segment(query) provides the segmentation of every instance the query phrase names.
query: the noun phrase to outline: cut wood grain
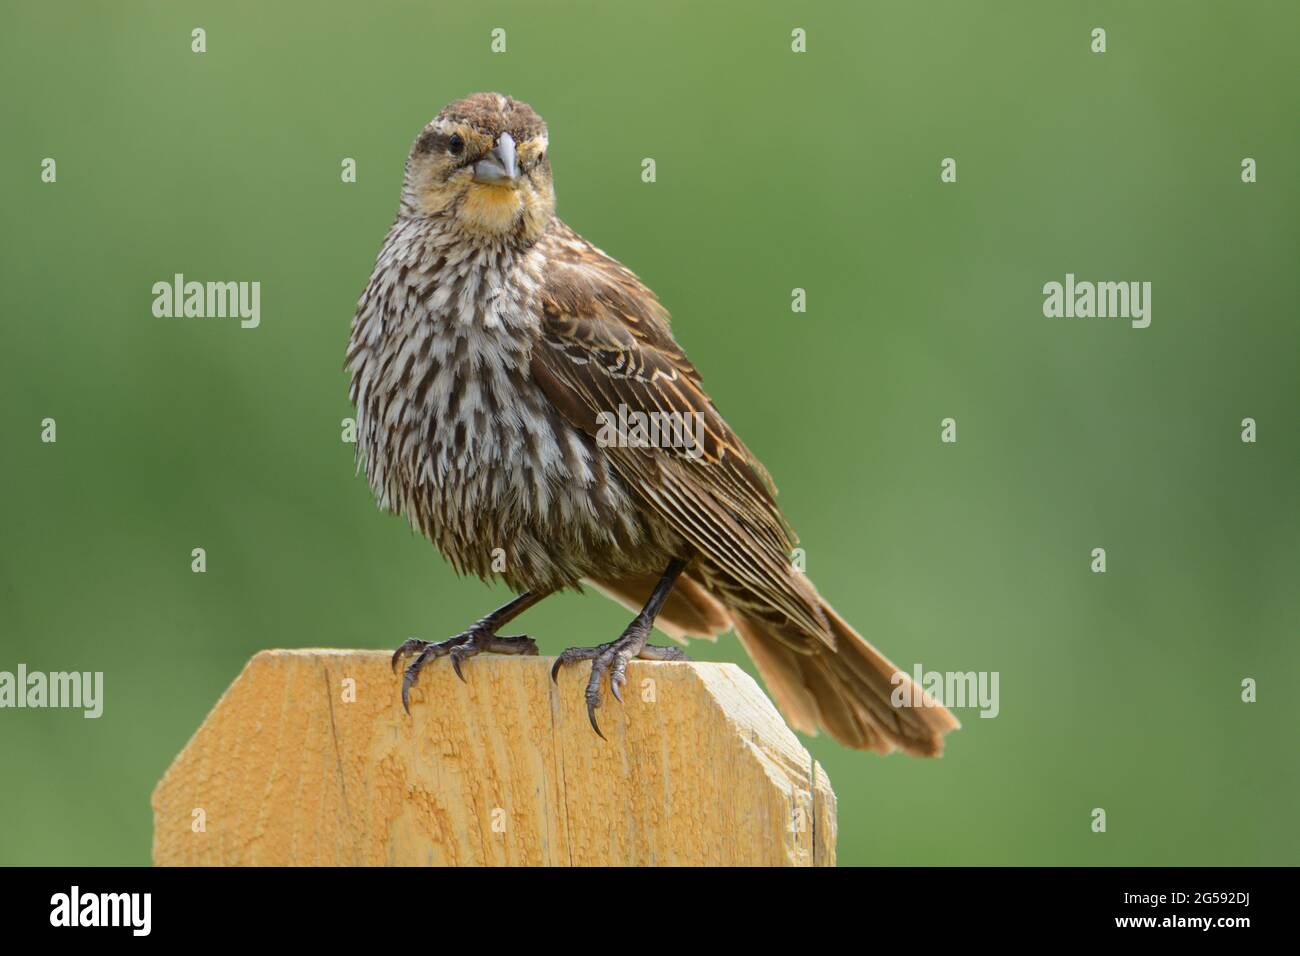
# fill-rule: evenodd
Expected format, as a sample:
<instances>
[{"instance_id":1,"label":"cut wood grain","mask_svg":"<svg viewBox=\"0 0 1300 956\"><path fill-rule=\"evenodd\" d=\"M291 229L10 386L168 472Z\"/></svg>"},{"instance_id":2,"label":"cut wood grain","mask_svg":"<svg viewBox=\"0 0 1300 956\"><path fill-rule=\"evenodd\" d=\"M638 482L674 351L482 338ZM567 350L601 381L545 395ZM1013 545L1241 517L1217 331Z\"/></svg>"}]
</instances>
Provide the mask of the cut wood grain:
<instances>
[{"instance_id":1,"label":"cut wood grain","mask_svg":"<svg viewBox=\"0 0 1300 956\"><path fill-rule=\"evenodd\" d=\"M368 651L281 650L260 652L248 663L165 774L152 795L156 865L827 865L834 863L835 799L828 780L751 678L731 664L636 661L628 669L624 706L608 696L598 714L606 741L589 727L582 694L589 668L576 666L561 673L558 688L549 681L550 658L482 655L464 663L465 684L440 660L425 669L411 696L411 716L403 712L388 653Z\"/></svg>"}]
</instances>

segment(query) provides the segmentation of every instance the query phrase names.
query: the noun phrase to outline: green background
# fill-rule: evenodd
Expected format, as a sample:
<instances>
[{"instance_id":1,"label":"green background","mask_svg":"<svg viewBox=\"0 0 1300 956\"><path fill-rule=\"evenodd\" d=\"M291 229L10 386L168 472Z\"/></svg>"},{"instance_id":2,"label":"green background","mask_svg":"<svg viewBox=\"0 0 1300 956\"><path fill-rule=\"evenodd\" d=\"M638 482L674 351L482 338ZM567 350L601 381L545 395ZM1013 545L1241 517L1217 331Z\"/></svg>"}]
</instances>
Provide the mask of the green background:
<instances>
[{"instance_id":1,"label":"green background","mask_svg":"<svg viewBox=\"0 0 1300 956\"><path fill-rule=\"evenodd\" d=\"M275 3L6 3L0 39L3 339L0 669L104 670L107 704L98 722L67 711L0 711L0 863L148 863L151 788L244 662L261 647L391 647L407 636L446 637L509 595L457 577L401 520L378 513L338 426L350 412L341 365L352 311L395 210L403 160L416 131L447 101L483 88L527 99L549 122L560 215L656 289L719 407L772 472L821 592L902 667L1000 672L1001 714L990 721L967 709L942 761L879 758L808 738L837 790L842 864L1295 864L1300 857L1296 747L1300 546L1297 110L1295 3ZM262 325L152 317L150 286L175 274L262 283ZM1152 281L1153 324L1043 318L1041 287L1070 271L1082 279ZM615 637L628 614L592 592L553 598L523 619L545 653ZM747 663L732 636L692 655ZM958 183L939 183L940 159L958 159ZM940 444L939 421L957 419L959 443ZM1108 53L1089 52L1092 27L1108 29ZM491 28L508 30L508 53L489 52ZM1259 183L1239 181L1244 156L1259 161ZM359 182L340 183L341 158L357 159ZM1239 441L1244 416L1259 421L1258 444ZM1107 548L1109 572L1089 572L1092 548ZM808 313L790 313L791 288L807 289ZM207 549L208 573L190 573L191 548ZM1108 833L1090 832L1092 807L1107 809ZM207 53L190 53L192 27L207 29ZM39 182L45 156L58 160L58 183ZM794 26L808 30L808 53L790 52ZM39 441L44 417L57 419L58 444ZM1240 702L1244 677L1259 681L1258 703ZM640 162L655 157L659 181L642 184Z\"/></svg>"}]
</instances>

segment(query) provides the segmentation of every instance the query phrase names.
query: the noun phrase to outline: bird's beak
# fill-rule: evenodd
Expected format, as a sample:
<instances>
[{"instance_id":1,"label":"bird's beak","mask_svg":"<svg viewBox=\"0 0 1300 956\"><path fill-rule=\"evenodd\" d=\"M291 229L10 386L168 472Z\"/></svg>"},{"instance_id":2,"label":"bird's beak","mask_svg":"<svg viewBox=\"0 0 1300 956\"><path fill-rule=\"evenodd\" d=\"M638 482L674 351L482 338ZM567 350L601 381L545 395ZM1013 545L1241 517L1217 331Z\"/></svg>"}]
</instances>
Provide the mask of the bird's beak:
<instances>
[{"instance_id":1,"label":"bird's beak","mask_svg":"<svg viewBox=\"0 0 1300 956\"><path fill-rule=\"evenodd\" d=\"M517 179L519 174L514 140L510 134L502 132L496 145L488 155L474 165L473 178L474 182L496 185L512 185Z\"/></svg>"}]
</instances>

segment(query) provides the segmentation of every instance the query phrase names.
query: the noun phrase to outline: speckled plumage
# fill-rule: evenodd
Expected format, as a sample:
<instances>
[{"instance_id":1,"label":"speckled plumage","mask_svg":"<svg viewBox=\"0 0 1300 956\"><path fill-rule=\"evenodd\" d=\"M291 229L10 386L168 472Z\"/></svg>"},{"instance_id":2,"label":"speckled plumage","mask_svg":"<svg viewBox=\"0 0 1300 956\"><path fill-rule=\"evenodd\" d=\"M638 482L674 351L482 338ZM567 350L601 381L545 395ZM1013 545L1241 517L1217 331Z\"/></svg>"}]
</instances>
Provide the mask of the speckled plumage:
<instances>
[{"instance_id":1,"label":"speckled plumage","mask_svg":"<svg viewBox=\"0 0 1300 956\"><path fill-rule=\"evenodd\" d=\"M398 218L381 249L373 276L359 304L349 356L359 455L381 507L406 516L460 572L501 579L516 590L557 589L618 569L659 572L681 545L678 539L653 534L593 439L564 420L531 378L531 356L541 332L539 289L550 243L563 244L566 230L556 219L544 244L523 251L494 240L468 244L438 220Z\"/></svg>"},{"instance_id":2,"label":"speckled plumage","mask_svg":"<svg viewBox=\"0 0 1300 956\"><path fill-rule=\"evenodd\" d=\"M941 707L900 707L890 702L897 671L834 612L787 557L796 539L782 518L765 470L720 416L670 330L668 312L630 271L580 237L555 216L546 126L526 104L498 94L475 94L444 109L417 137L406 165L399 209L356 312L346 364L357 414L357 455L380 507L405 516L460 572L502 580L525 595L448 643L408 642L398 653L422 648L404 683L404 694L427 658L451 654L454 666L478 651L535 653L530 640L496 638L496 628L548 593L588 581L635 609L652 596L621 640L598 649L566 652L561 661L594 660L588 697L594 727L601 674L608 670L616 697L628 656L672 657L677 652L644 644L652 623L674 636L712 636L733 625L792 724L811 733L820 725L850 746L936 755L956 721ZM618 409L697 416L705 440L694 456L674 447L620 447L599 441L598 415Z\"/></svg>"}]
</instances>

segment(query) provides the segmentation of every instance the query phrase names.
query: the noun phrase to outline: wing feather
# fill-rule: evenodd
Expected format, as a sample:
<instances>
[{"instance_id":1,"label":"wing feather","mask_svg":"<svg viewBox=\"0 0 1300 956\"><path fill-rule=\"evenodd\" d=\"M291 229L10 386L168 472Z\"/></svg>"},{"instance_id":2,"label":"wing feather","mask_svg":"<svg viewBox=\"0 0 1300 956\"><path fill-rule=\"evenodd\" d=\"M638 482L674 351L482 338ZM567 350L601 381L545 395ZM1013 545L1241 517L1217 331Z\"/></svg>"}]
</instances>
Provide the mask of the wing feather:
<instances>
[{"instance_id":1,"label":"wing feather","mask_svg":"<svg viewBox=\"0 0 1300 956\"><path fill-rule=\"evenodd\" d=\"M539 291L542 331L531 358L534 378L555 406L573 424L595 438L601 434L602 414L616 416L621 405L630 413L663 414L701 425L701 448L607 444L605 449L616 472L644 504L749 595L753 603L781 612L799 630L833 648L834 640L813 590L800 588L788 560L796 539L777 507L770 478L703 391L700 375L671 336L667 312L633 274L563 226L546 235L548 269Z\"/></svg>"}]
</instances>

